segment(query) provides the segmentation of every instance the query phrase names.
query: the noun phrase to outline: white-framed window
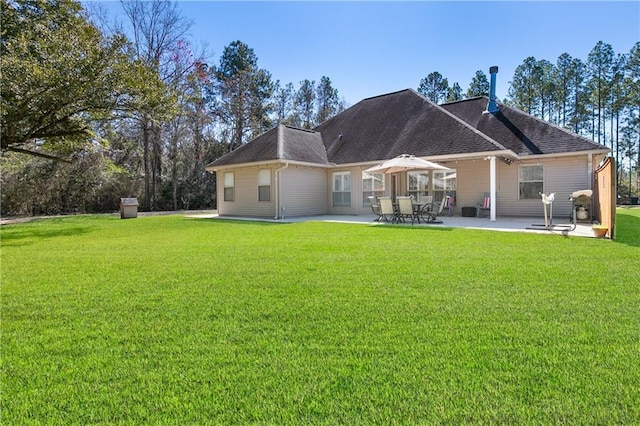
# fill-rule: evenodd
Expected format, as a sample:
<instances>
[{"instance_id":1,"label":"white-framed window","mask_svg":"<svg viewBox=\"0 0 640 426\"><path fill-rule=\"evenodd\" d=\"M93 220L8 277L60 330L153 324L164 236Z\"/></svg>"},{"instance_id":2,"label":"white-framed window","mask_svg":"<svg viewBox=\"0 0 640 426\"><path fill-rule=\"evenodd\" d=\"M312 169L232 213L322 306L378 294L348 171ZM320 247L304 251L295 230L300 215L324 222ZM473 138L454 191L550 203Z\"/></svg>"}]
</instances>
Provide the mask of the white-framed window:
<instances>
[{"instance_id":1,"label":"white-framed window","mask_svg":"<svg viewBox=\"0 0 640 426\"><path fill-rule=\"evenodd\" d=\"M369 206L370 202L368 197L379 197L384 195L385 189L385 178L384 174L372 173L362 171L363 191L363 206Z\"/></svg>"},{"instance_id":2,"label":"white-framed window","mask_svg":"<svg viewBox=\"0 0 640 426\"><path fill-rule=\"evenodd\" d=\"M518 174L519 182L519 200L540 199L540 193L544 193L544 169L543 165L520 165Z\"/></svg>"},{"instance_id":3,"label":"white-framed window","mask_svg":"<svg viewBox=\"0 0 640 426\"><path fill-rule=\"evenodd\" d=\"M271 201L271 169L260 169L258 172L258 201L264 201L266 202Z\"/></svg>"},{"instance_id":4,"label":"white-framed window","mask_svg":"<svg viewBox=\"0 0 640 426\"><path fill-rule=\"evenodd\" d=\"M429 195L429 186L430 180L428 171L407 171L407 178L408 180L407 185L409 196L413 196L414 200L419 201L425 196Z\"/></svg>"},{"instance_id":5,"label":"white-framed window","mask_svg":"<svg viewBox=\"0 0 640 426\"><path fill-rule=\"evenodd\" d=\"M351 185L350 172L334 172L332 175L332 196L333 206L351 206Z\"/></svg>"},{"instance_id":6,"label":"white-framed window","mask_svg":"<svg viewBox=\"0 0 640 426\"><path fill-rule=\"evenodd\" d=\"M234 201L234 190L235 186L234 181L234 172L224 172L224 201Z\"/></svg>"},{"instance_id":7,"label":"white-framed window","mask_svg":"<svg viewBox=\"0 0 640 426\"><path fill-rule=\"evenodd\" d=\"M433 171L433 197L434 203L439 203L446 195L453 197L452 204L455 199L457 188L457 172L454 168L447 170L439 170Z\"/></svg>"}]
</instances>

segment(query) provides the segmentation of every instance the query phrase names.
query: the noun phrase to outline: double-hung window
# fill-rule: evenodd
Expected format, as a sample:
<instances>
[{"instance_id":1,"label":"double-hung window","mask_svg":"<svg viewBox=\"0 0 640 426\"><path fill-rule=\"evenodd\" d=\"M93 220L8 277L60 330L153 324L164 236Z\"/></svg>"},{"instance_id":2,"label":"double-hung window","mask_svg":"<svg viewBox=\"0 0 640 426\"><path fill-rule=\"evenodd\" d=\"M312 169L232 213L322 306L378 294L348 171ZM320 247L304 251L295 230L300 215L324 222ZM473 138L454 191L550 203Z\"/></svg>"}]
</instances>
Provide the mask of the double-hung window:
<instances>
[{"instance_id":1,"label":"double-hung window","mask_svg":"<svg viewBox=\"0 0 640 426\"><path fill-rule=\"evenodd\" d=\"M540 199L540 193L544 193L544 169L543 165L521 165L519 168L519 199L523 200L532 199Z\"/></svg>"},{"instance_id":2,"label":"double-hung window","mask_svg":"<svg viewBox=\"0 0 640 426\"><path fill-rule=\"evenodd\" d=\"M258 201L271 201L271 169L262 169L258 171Z\"/></svg>"},{"instance_id":3,"label":"double-hung window","mask_svg":"<svg viewBox=\"0 0 640 426\"><path fill-rule=\"evenodd\" d=\"M333 177L332 196L333 206L351 206L351 191L350 172L334 172L332 176Z\"/></svg>"},{"instance_id":4,"label":"double-hung window","mask_svg":"<svg viewBox=\"0 0 640 426\"><path fill-rule=\"evenodd\" d=\"M234 173L232 172L228 172L224 173L224 201L234 201Z\"/></svg>"},{"instance_id":5,"label":"double-hung window","mask_svg":"<svg viewBox=\"0 0 640 426\"><path fill-rule=\"evenodd\" d=\"M363 191L363 206L370 206L369 197L379 197L384 195L385 187L385 183L384 174L370 173L362 171Z\"/></svg>"}]
</instances>

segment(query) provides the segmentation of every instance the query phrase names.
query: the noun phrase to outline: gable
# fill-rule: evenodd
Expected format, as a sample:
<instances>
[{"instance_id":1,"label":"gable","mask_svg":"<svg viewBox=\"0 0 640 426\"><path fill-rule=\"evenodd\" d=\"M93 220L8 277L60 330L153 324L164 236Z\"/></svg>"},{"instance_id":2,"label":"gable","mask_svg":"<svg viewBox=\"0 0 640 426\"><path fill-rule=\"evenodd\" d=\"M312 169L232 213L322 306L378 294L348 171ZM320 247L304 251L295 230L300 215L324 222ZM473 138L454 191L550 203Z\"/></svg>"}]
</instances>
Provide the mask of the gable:
<instances>
[{"instance_id":1,"label":"gable","mask_svg":"<svg viewBox=\"0 0 640 426\"><path fill-rule=\"evenodd\" d=\"M262 162L277 159L277 143L278 133L277 128L273 128L247 143L228 153L211 163L205 167L208 169L220 166L258 162Z\"/></svg>"},{"instance_id":2,"label":"gable","mask_svg":"<svg viewBox=\"0 0 640 426\"><path fill-rule=\"evenodd\" d=\"M231 165L275 161L292 161L325 165L328 163L321 135L316 132L283 125L279 125L211 163L206 168L211 169L222 166Z\"/></svg>"}]
</instances>

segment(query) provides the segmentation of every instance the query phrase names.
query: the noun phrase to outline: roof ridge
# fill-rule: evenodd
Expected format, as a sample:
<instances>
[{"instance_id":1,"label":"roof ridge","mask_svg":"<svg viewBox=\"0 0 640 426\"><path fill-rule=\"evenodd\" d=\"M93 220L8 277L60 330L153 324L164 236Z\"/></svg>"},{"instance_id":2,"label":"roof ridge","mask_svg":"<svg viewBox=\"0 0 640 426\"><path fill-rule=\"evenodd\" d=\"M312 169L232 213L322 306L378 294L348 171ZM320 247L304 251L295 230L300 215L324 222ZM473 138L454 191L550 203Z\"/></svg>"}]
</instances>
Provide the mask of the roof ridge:
<instances>
[{"instance_id":1,"label":"roof ridge","mask_svg":"<svg viewBox=\"0 0 640 426\"><path fill-rule=\"evenodd\" d=\"M488 97L484 95L479 95L481 96L476 96L468 98L458 100L445 102L439 105L450 105L458 103L470 101L472 100L476 100L484 98L488 100L489 99Z\"/></svg>"},{"instance_id":2,"label":"roof ridge","mask_svg":"<svg viewBox=\"0 0 640 426\"><path fill-rule=\"evenodd\" d=\"M312 133L320 133L312 129L308 129L302 128L295 126L283 123L280 124L284 126L287 128L294 130L302 131Z\"/></svg>"}]
</instances>

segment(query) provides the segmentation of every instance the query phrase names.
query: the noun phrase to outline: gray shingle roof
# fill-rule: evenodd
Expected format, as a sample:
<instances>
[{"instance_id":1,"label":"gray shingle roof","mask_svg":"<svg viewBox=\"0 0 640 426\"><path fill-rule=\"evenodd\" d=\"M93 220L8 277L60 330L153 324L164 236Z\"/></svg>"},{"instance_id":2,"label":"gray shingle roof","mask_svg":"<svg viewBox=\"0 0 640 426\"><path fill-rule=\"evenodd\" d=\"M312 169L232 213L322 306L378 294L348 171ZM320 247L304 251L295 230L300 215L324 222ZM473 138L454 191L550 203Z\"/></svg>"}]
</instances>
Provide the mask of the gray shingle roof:
<instances>
[{"instance_id":1,"label":"gray shingle roof","mask_svg":"<svg viewBox=\"0 0 640 426\"><path fill-rule=\"evenodd\" d=\"M503 150L503 147L464 123L412 89L397 92L366 99L360 102L318 126L315 130L321 133L327 150L329 161L339 164L384 160L406 153L418 156L429 156L448 155Z\"/></svg>"},{"instance_id":2,"label":"gray shingle roof","mask_svg":"<svg viewBox=\"0 0 640 426\"><path fill-rule=\"evenodd\" d=\"M483 113L488 103L488 98L483 96L440 105L445 109L471 125L484 134L496 140L519 156L600 150L608 148L583 137L538 119L514 108L499 103L499 111L494 114Z\"/></svg>"},{"instance_id":3,"label":"gray shingle roof","mask_svg":"<svg viewBox=\"0 0 640 426\"><path fill-rule=\"evenodd\" d=\"M516 109L499 104L500 110L497 114L483 113L489 99L485 97L473 98L438 106L411 89L365 99L318 126L312 131L281 125L272 129L207 166L211 168L228 165L281 160L324 165L372 162L393 158L404 153L425 157L480 153L509 150L519 156L602 150L607 148L570 132L535 118Z\"/></svg>"},{"instance_id":4,"label":"gray shingle roof","mask_svg":"<svg viewBox=\"0 0 640 426\"><path fill-rule=\"evenodd\" d=\"M282 159L309 163L324 164L328 164L327 154L322 141L322 137L320 133L314 131L295 128L288 126L282 126Z\"/></svg>"},{"instance_id":5,"label":"gray shingle roof","mask_svg":"<svg viewBox=\"0 0 640 426\"><path fill-rule=\"evenodd\" d=\"M263 162L273 160L296 161L304 163L328 164L326 152L320 134L317 132L281 125L266 132L244 145L209 164L207 168L236 164L242 164L256 162Z\"/></svg>"}]
</instances>

